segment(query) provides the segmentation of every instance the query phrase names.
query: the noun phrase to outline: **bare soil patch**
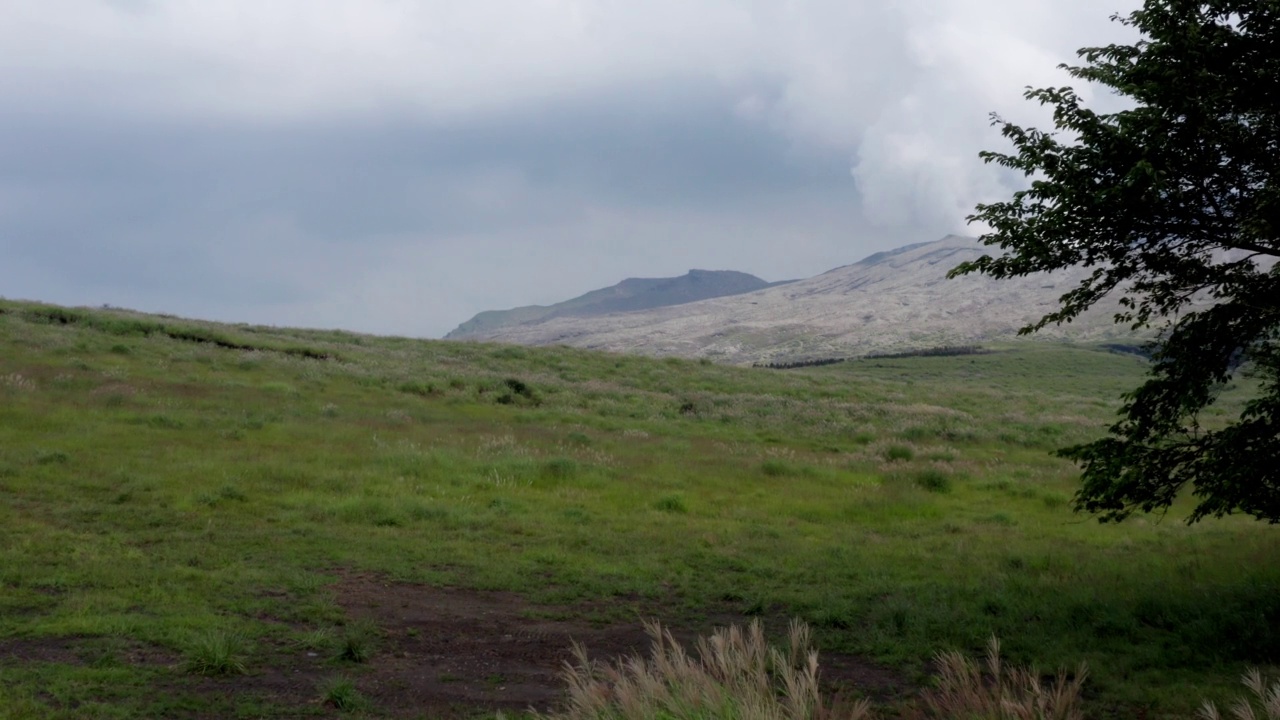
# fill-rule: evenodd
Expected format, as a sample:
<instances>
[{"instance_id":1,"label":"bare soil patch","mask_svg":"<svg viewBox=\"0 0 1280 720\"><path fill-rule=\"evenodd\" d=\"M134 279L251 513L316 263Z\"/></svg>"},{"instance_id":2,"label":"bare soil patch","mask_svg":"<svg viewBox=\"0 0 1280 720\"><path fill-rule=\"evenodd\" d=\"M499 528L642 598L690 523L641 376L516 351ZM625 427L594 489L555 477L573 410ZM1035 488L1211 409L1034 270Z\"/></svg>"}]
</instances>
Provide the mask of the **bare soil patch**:
<instances>
[{"instance_id":1,"label":"bare soil patch","mask_svg":"<svg viewBox=\"0 0 1280 720\"><path fill-rule=\"evenodd\" d=\"M612 598L571 605L536 604L519 594L396 582L371 573L339 572L331 592L350 623L370 623L378 629L371 656L363 663L339 662L330 651L306 648L291 641L260 642L251 650L247 675L202 678L184 673L181 657L170 651L136 643L79 637L20 639L0 639L0 665L15 663L89 664L109 650L118 661L163 670L156 695L183 699L172 708L207 708L188 712L187 717L215 717L248 701L275 717L338 715L338 710L325 706L322 687L335 677L350 678L368 702L369 716L392 718L467 718L500 710L510 713L552 709L564 696L560 674L575 642L584 645L594 659L609 660L631 654L648 654L651 645L640 618L661 618L680 641L690 644L698 637L728 624L750 622L750 617L716 607L697 620L683 620L674 607L632 598ZM823 681L833 690L851 689L883 699L912 691L912 685L901 674L854 656L824 653L820 657ZM600 621L601 617L617 617L620 602L639 609L633 621ZM771 637L784 638L786 618L776 617L765 622Z\"/></svg>"},{"instance_id":2,"label":"bare soil patch","mask_svg":"<svg viewBox=\"0 0 1280 720\"><path fill-rule=\"evenodd\" d=\"M640 621L603 623L590 621L609 600L572 606L535 605L516 593L478 591L391 582L369 574L345 574L334 588L338 600L350 618L373 621L385 634L379 652L369 661L369 671L357 678L357 685L380 712L393 717L442 717L475 715L476 711L550 709L564 697L560 672L575 642L585 646L592 657L608 661L620 656L649 653L651 643ZM901 674L853 656L822 654L823 679L834 688L854 688L877 696L897 695L909 686ZM672 633L684 643L726 624L750 622L748 617L720 610L701 622L673 624ZM676 623L676 613L657 606L645 607L643 615ZM785 629L785 620L769 623L779 637Z\"/></svg>"},{"instance_id":3,"label":"bare soil patch","mask_svg":"<svg viewBox=\"0 0 1280 720\"><path fill-rule=\"evenodd\" d=\"M149 644L115 638L100 638L80 636L62 637L10 638L0 640L0 666L33 663L59 664L78 666L98 663L108 660L130 665L160 667L175 665L178 661L178 656L167 649Z\"/></svg>"}]
</instances>

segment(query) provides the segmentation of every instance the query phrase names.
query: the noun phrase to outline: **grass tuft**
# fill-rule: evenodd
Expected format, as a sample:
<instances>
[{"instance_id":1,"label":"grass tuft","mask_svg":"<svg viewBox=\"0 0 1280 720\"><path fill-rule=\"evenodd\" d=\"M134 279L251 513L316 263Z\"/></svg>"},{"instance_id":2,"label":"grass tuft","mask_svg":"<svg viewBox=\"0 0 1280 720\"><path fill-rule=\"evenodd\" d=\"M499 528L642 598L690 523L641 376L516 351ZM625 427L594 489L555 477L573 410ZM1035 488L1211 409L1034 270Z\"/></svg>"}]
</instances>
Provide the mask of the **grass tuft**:
<instances>
[{"instance_id":1,"label":"grass tuft","mask_svg":"<svg viewBox=\"0 0 1280 720\"><path fill-rule=\"evenodd\" d=\"M374 654L380 634L378 628L372 622L365 620L358 620L346 626L339 639L337 656L339 660L354 663L363 663L368 661Z\"/></svg>"},{"instance_id":2,"label":"grass tuft","mask_svg":"<svg viewBox=\"0 0 1280 720\"><path fill-rule=\"evenodd\" d=\"M678 513L682 514L688 512L688 506L681 495L665 495L654 503L654 507L658 510L670 513Z\"/></svg>"},{"instance_id":3,"label":"grass tuft","mask_svg":"<svg viewBox=\"0 0 1280 720\"><path fill-rule=\"evenodd\" d=\"M343 712L352 712L364 709L368 706L368 701L357 689L353 680L344 676L339 676L328 679L321 687L322 703Z\"/></svg>"},{"instance_id":4,"label":"grass tuft","mask_svg":"<svg viewBox=\"0 0 1280 720\"><path fill-rule=\"evenodd\" d=\"M186 671L196 674L210 676L241 675L247 671L245 641L241 635L221 630L211 630L195 636L186 649Z\"/></svg>"}]
</instances>

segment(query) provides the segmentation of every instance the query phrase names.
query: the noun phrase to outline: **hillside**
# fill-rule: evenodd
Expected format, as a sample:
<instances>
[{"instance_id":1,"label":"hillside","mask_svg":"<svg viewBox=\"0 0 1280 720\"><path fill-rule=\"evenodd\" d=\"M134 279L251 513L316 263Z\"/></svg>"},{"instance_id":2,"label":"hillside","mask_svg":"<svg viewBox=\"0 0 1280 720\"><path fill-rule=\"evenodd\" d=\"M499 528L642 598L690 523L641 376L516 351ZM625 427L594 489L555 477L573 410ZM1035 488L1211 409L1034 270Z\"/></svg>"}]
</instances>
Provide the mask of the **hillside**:
<instances>
[{"instance_id":1,"label":"hillside","mask_svg":"<svg viewBox=\"0 0 1280 720\"><path fill-rule=\"evenodd\" d=\"M1018 329L1056 307L1057 299L1082 277L1084 269L1002 281L974 275L947 281L946 272L963 261L973 259L990 251L972 238L950 236L939 241L909 245L803 280L744 294L648 310L586 317L563 317L471 333L472 338L529 345L565 344L577 347L663 356L706 357L733 363L743 363L890 352L935 346L973 344L1012 338ZM1088 314L1068 326L1047 328L1039 337L1088 341L1127 338L1126 331L1110 322L1117 306L1105 301Z\"/></svg>"},{"instance_id":2,"label":"hillside","mask_svg":"<svg viewBox=\"0 0 1280 720\"><path fill-rule=\"evenodd\" d=\"M509 310L481 312L446 335L446 339L483 339L511 327L531 325L559 317L592 317L614 313L654 309L719 297L737 295L785 283L770 283L750 274L732 271L712 271L695 269L682 276L673 278L629 278L613 286L596 290L563 302L548 306L525 306Z\"/></svg>"},{"instance_id":3,"label":"hillside","mask_svg":"<svg viewBox=\"0 0 1280 720\"><path fill-rule=\"evenodd\" d=\"M874 700L883 717L911 717L935 652L956 649L979 654L994 633L1011 663L1051 670L1089 661L1086 718L1189 717L1206 695L1223 702L1246 667L1280 661L1280 548L1274 531L1243 517L1211 519L1190 528L1176 521L1190 505L1178 502L1170 515L1101 526L1070 511L1078 471L1051 450L1096 438L1147 367L1142 358L1060 343L1007 343L984 355L866 360L788 371L595 352L215 323L115 310L0 302L0 716L18 718L432 718L476 720L551 708L563 699L562 667L579 641L599 659L648 650L640 619L659 618L682 640L722 624L760 618L775 638L796 618L812 627L827 687ZM1224 396L1226 416L1239 411L1244 382Z\"/></svg>"}]
</instances>

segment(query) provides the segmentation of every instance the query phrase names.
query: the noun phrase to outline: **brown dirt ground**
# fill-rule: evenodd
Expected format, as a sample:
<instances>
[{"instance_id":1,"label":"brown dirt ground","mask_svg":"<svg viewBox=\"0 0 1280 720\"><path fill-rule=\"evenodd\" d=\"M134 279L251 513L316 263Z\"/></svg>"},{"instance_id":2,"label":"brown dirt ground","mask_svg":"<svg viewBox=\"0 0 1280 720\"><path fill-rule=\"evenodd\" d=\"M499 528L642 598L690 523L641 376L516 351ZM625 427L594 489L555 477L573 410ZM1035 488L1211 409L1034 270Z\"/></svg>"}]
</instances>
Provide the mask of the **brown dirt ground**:
<instances>
[{"instance_id":1,"label":"brown dirt ground","mask_svg":"<svg viewBox=\"0 0 1280 720\"><path fill-rule=\"evenodd\" d=\"M461 589L397 582L372 574L341 571L331 591L349 621L372 622L380 631L372 657L365 663L336 663L329 653L302 648L283 642L254 649L247 675L205 679L184 674L178 656L160 649L131 644L117 656L132 665L168 666L173 681L155 690L203 697L224 708L249 698L271 707L274 717L338 715L337 710L323 705L321 686L339 674L352 679L376 718L465 718L500 710L509 713L552 709L563 697L563 683L559 674L575 642L585 646L593 658L604 660L649 651L650 642L640 621L591 621L611 614L601 611L627 599L564 606L534 604L516 593ZM819 659L823 681L831 690L852 689L879 699L897 698L913 690L909 681L898 673L855 656L823 653ZM87 638L0 639L0 666L13 662L84 664ZM724 625L750 622L750 618L726 611L713 611L706 618L673 626L673 635L685 643ZM771 638L785 635L786 619L775 618L765 623ZM657 605L643 608L642 617L670 617L678 615Z\"/></svg>"}]
</instances>

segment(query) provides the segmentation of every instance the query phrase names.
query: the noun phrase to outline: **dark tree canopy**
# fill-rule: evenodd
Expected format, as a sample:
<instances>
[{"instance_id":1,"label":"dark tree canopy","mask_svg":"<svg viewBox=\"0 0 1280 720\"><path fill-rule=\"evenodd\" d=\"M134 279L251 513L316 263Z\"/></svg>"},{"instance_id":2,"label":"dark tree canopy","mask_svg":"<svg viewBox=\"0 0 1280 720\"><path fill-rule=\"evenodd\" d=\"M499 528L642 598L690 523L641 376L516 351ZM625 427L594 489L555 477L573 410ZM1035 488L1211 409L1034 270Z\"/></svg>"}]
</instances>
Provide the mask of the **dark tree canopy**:
<instances>
[{"instance_id":1,"label":"dark tree canopy","mask_svg":"<svg viewBox=\"0 0 1280 720\"><path fill-rule=\"evenodd\" d=\"M1082 465L1083 483L1075 505L1106 520L1120 520L1135 511L1164 511L1186 487L1198 499L1189 521L1238 512L1280 523L1280 278L1280 50L1280 0L1147 0L1141 10L1114 19L1141 33L1136 44L1081 49L1081 66L1063 66L1073 77L1106 87L1129 100L1128 109L1106 115L1086 108L1071 87L1027 90L1026 98L1052 107L1056 133L1024 128L992 116L1014 147L1012 153L984 152L983 159L1025 174L1031 185L1007 201L980 205L969 219L991 228L981 240L1006 252L957 266L951 275L979 272L1001 279L1080 265L1094 271L1061 299L1059 308L1022 332L1073 319L1105 295L1117 294L1122 308L1115 321L1156 331L1148 380L1125 396L1119 419L1104 439L1059 451ZM1236 384L1249 398L1238 416L1199 422L1229 384Z\"/></svg>"}]
</instances>

